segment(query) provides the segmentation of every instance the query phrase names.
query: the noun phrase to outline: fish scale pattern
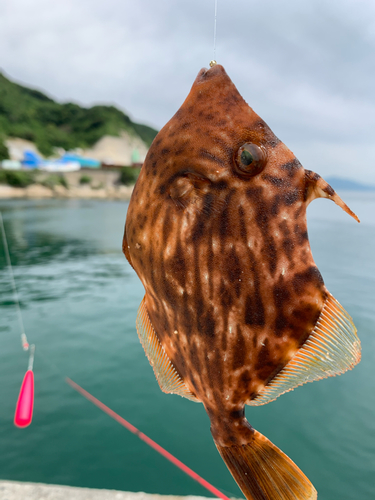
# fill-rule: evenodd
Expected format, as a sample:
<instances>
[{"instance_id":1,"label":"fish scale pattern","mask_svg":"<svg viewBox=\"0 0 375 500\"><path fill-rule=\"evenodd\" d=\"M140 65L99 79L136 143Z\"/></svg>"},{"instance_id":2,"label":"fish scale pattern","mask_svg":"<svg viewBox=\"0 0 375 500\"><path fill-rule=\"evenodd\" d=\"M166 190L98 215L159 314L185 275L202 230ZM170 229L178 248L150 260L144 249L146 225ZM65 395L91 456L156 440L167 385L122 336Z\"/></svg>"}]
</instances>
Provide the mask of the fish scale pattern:
<instances>
[{"instance_id":1,"label":"fish scale pattern","mask_svg":"<svg viewBox=\"0 0 375 500\"><path fill-rule=\"evenodd\" d=\"M337 300L329 293L318 321L313 331L305 343L284 368L260 394L253 400L247 403L252 406L264 405L274 400L281 395L303 384L332 376L339 375L352 368L360 361L361 355L360 343L352 319Z\"/></svg>"}]
</instances>

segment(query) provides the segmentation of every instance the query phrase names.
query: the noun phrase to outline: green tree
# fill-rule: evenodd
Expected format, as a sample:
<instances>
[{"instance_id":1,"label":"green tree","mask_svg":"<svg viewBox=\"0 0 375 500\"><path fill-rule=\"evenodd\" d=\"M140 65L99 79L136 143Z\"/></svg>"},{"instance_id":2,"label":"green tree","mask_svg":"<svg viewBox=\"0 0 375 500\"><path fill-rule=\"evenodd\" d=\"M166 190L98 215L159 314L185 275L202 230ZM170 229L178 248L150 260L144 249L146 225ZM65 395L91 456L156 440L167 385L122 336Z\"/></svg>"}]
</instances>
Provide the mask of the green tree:
<instances>
[{"instance_id":1,"label":"green tree","mask_svg":"<svg viewBox=\"0 0 375 500\"><path fill-rule=\"evenodd\" d=\"M125 167L121 169L119 180L120 184L127 185L134 185L139 175L140 170L137 168Z\"/></svg>"},{"instance_id":2,"label":"green tree","mask_svg":"<svg viewBox=\"0 0 375 500\"><path fill-rule=\"evenodd\" d=\"M7 147L2 138L0 138L0 161L5 159L9 159L9 152Z\"/></svg>"}]
</instances>

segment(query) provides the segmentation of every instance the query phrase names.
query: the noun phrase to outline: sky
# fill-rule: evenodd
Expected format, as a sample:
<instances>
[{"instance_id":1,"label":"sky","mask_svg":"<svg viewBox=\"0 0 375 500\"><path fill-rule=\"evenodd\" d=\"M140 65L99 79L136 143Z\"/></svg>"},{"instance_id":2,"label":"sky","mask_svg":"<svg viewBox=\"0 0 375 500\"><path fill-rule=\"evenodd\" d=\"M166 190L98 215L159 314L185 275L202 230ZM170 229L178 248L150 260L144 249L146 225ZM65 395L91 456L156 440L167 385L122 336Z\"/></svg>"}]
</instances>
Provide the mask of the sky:
<instances>
[{"instance_id":1,"label":"sky","mask_svg":"<svg viewBox=\"0 0 375 500\"><path fill-rule=\"evenodd\" d=\"M225 69L249 105L264 119L274 132L296 155L305 167L317 172L324 177L340 176L375 185L375 0L218 0L216 59ZM173 115L184 101L199 70L208 66L213 54L215 0L0 0L0 70L12 80L43 91L60 102L75 102L87 107L99 103L113 104L126 112L133 120L160 129Z\"/></svg>"}]
</instances>

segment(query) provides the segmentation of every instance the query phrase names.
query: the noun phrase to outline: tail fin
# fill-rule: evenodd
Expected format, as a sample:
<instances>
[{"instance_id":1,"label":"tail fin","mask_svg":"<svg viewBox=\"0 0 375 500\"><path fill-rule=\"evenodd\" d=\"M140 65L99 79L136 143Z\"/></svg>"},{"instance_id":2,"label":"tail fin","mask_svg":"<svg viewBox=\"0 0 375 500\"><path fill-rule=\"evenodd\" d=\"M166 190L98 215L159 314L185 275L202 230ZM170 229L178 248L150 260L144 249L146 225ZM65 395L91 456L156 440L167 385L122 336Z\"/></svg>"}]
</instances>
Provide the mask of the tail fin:
<instances>
[{"instance_id":1,"label":"tail fin","mask_svg":"<svg viewBox=\"0 0 375 500\"><path fill-rule=\"evenodd\" d=\"M253 438L247 445L221 446L215 443L220 454L237 483L248 500L317 500L317 493L314 487L308 479L289 457L288 457L259 432L254 431Z\"/></svg>"}]
</instances>

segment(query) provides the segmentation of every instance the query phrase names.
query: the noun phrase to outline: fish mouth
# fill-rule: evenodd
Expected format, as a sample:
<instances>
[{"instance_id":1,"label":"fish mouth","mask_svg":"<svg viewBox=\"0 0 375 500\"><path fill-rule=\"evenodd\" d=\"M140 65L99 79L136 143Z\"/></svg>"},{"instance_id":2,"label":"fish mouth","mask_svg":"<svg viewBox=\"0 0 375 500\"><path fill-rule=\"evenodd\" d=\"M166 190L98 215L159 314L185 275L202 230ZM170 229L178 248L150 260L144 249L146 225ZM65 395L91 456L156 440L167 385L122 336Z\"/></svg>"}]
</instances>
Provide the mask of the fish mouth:
<instances>
[{"instance_id":1,"label":"fish mouth","mask_svg":"<svg viewBox=\"0 0 375 500\"><path fill-rule=\"evenodd\" d=\"M219 64L217 64L212 67L208 68L202 68L199 72L196 79L196 83L201 83L205 82L209 78L211 78L217 75L227 74L225 73L224 67Z\"/></svg>"}]
</instances>

